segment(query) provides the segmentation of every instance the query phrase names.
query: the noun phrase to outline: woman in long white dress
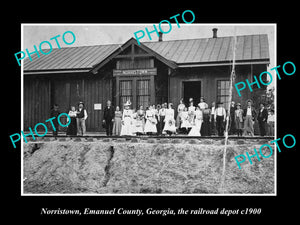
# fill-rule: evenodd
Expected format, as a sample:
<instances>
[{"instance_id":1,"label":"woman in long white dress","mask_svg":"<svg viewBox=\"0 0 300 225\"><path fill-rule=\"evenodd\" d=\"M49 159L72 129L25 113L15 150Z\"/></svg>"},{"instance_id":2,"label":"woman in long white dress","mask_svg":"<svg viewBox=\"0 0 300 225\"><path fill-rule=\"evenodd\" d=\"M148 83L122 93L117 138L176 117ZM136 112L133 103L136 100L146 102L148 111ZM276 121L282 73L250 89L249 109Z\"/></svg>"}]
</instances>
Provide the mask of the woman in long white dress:
<instances>
[{"instance_id":1,"label":"woman in long white dress","mask_svg":"<svg viewBox=\"0 0 300 225\"><path fill-rule=\"evenodd\" d=\"M188 112L186 107L184 107L183 111L182 111L180 116L181 124L180 126L184 134L187 134L188 133L188 129L191 128L191 125L189 121L189 117Z\"/></svg>"},{"instance_id":2,"label":"woman in long white dress","mask_svg":"<svg viewBox=\"0 0 300 225\"><path fill-rule=\"evenodd\" d=\"M170 135L173 133L176 133L176 129L174 115L174 109L172 108L173 104L169 102L168 109L166 109L165 121L165 125L163 130Z\"/></svg>"},{"instance_id":3,"label":"woman in long white dress","mask_svg":"<svg viewBox=\"0 0 300 225\"><path fill-rule=\"evenodd\" d=\"M194 124L195 112L196 108L193 104L193 101L190 101L190 104L188 108L189 122L191 125ZM190 131L190 127L188 130Z\"/></svg>"},{"instance_id":4,"label":"woman in long white dress","mask_svg":"<svg viewBox=\"0 0 300 225\"><path fill-rule=\"evenodd\" d=\"M135 123L136 129L136 134L139 135L144 134L144 132L145 120L144 122L145 113L143 109L143 108L142 104L139 109L138 111L137 109L136 116L136 125Z\"/></svg>"},{"instance_id":5,"label":"woman in long white dress","mask_svg":"<svg viewBox=\"0 0 300 225\"><path fill-rule=\"evenodd\" d=\"M200 129L201 131L201 127L203 120L203 114L201 110L200 111L200 107L197 107L195 113L195 117L192 128L189 133L188 135L191 136L201 136Z\"/></svg>"},{"instance_id":6,"label":"woman in long white dress","mask_svg":"<svg viewBox=\"0 0 300 225\"><path fill-rule=\"evenodd\" d=\"M176 123L176 128L179 129L181 128L181 121L180 117L181 119L181 114L183 111L185 107L185 104L183 102L183 98L182 100L181 98L180 103L177 108L177 112Z\"/></svg>"},{"instance_id":7,"label":"woman in long white dress","mask_svg":"<svg viewBox=\"0 0 300 225\"><path fill-rule=\"evenodd\" d=\"M145 116L146 120L144 131L147 134L151 134L149 135L157 133L157 129L156 127L157 121L155 116L155 112L153 111L153 107L151 106L149 106L149 108L146 112Z\"/></svg>"},{"instance_id":8,"label":"woman in long white dress","mask_svg":"<svg viewBox=\"0 0 300 225\"><path fill-rule=\"evenodd\" d=\"M126 108L123 110L122 121L121 133L119 134L122 136L130 136L134 135L133 130L134 132L133 125L133 111L129 109L130 104L131 103L127 102L124 104L124 108Z\"/></svg>"}]
</instances>

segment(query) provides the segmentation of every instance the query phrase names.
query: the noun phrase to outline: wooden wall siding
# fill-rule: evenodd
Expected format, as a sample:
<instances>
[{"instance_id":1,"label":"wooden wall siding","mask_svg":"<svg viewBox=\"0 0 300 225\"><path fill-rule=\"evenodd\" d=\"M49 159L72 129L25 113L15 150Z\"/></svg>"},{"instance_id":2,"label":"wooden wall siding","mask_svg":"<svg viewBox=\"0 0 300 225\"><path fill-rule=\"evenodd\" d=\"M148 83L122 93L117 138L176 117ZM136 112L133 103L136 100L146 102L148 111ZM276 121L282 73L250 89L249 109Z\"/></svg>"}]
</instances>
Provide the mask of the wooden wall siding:
<instances>
[{"instance_id":1,"label":"wooden wall siding","mask_svg":"<svg viewBox=\"0 0 300 225\"><path fill-rule=\"evenodd\" d=\"M24 130L28 130L30 126L33 130L37 123L43 122L49 118L50 102L50 98L49 81L45 79L37 79L34 77L25 76L24 81L23 105Z\"/></svg>"},{"instance_id":2,"label":"wooden wall siding","mask_svg":"<svg viewBox=\"0 0 300 225\"><path fill-rule=\"evenodd\" d=\"M91 131L96 132L105 130L102 128L103 112L104 108L106 105L107 100L112 100L112 83L113 83L112 79L105 78L101 78L101 76L91 78L87 79L84 80L84 100L86 109L88 114L88 118L86 122L87 131ZM97 103L101 103L102 105L102 109L100 110L94 110L94 104Z\"/></svg>"},{"instance_id":3,"label":"wooden wall siding","mask_svg":"<svg viewBox=\"0 0 300 225\"><path fill-rule=\"evenodd\" d=\"M209 105L214 101L216 101L217 95L217 81L230 79L231 68L226 66L222 67L205 67L192 69L188 68L180 70L174 74L170 78L170 95L169 97L175 108L177 107L181 98L183 98L183 81L201 81L201 94L206 100ZM241 66L236 66L236 83L241 81L245 82L246 78L247 80L252 81L254 75L258 76L262 72L267 70L266 65L245 65ZM266 86L261 85L260 89L255 85L251 87L255 90L251 93L248 87L241 92L241 96L239 96L234 86L233 91L233 101L241 103L244 108L246 105L246 100L254 97L255 94L265 92ZM252 74L255 72L257 74Z\"/></svg>"},{"instance_id":4,"label":"wooden wall siding","mask_svg":"<svg viewBox=\"0 0 300 225\"><path fill-rule=\"evenodd\" d=\"M164 64L157 60L155 60L154 63L156 65L154 65L157 69L157 74L158 75L154 76L155 82L155 104L161 104L165 102L168 102L168 69Z\"/></svg>"},{"instance_id":5,"label":"wooden wall siding","mask_svg":"<svg viewBox=\"0 0 300 225\"><path fill-rule=\"evenodd\" d=\"M148 58L135 58L133 62L131 59L126 59L118 60L117 63L116 69L137 69L152 68L154 67L153 60L154 59Z\"/></svg>"},{"instance_id":6,"label":"wooden wall siding","mask_svg":"<svg viewBox=\"0 0 300 225\"><path fill-rule=\"evenodd\" d=\"M84 74L76 76L72 75L66 76L62 74L58 76L53 76L45 77L39 76L33 77L27 75L24 79L24 104L24 130L28 130L28 126L34 128L35 124L42 122L50 118L50 111L54 103L58 103L60 112L68 113L71 105L77 106L79 101L84 101L88 114L88 118L86 122L87 127L87 131L103 131L101 122L103 118L103 109L105 106L108 99L113 100L113 81L112 76L105 77L103 74L93 75ZM102 103L102 110L94 110L94 103ZM45 124L48 125L48 132L52 131L50 122ZM61 117L61 121L64 125L66 122L66 117ZM66 128L59 127L60 131L66 132Z\"/></svg>"}]
</instances>

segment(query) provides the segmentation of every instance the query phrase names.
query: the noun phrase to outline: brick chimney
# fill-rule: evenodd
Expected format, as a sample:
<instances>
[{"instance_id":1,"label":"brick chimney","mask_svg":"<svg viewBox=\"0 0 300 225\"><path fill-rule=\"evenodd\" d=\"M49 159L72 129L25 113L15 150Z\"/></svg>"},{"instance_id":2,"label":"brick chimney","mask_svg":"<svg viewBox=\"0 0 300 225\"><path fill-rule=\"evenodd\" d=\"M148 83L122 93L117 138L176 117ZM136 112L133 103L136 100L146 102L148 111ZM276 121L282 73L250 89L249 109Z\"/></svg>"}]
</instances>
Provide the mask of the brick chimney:
<instances>
[{"instance_id":1,"label":"brick chimney","mask_svg":"<svg viewBox=\"0 0 300 225\"><path fill-rule=\"evenodd\" d=\"M159 32L159 40L157 41L162 42L164 40L162 39L163 37L163 33L161 32Z\"/></svg>"},{"instance_id":2,"label":"brick chimney","mask_svg":"<svg viewBox=\"0 0 300 225\"><path fill-rule=\"evenodd\" d=\"M217 38L217 30L219 29L215 28L214 28L212 29L213 33L213 38Z\"/></svg>"}]
</instances>

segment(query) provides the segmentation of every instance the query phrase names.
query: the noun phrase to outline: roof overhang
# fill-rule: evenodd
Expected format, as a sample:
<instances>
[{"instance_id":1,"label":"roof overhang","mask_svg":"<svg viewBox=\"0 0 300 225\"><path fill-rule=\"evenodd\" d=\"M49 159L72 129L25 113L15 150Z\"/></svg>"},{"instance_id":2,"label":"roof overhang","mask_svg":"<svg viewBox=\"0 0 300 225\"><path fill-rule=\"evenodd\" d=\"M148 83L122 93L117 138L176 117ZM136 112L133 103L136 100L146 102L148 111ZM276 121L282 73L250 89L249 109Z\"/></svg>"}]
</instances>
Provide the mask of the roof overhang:
<instances>
[{"instance_id":1,"label":"roof overhang","mask_svg":"<svg viewBox=\"0 0 300 225\"><path fill-rule=\"evenodd\" d=\"M222 62L214 62L192 63L187 63L177 64L179 68L185 68L198 67L202 67L219 66L232 66L233 64L233 62L231 61L226 61ZM263 64L270 64L270 60L268 59L264 59L266 60L261 60L241 61L237 61L236 60L235 65L246 65Z\"/></svg>"},{"instance_id":2,"label":"roof overhang","mask_svg":"<svg viewBox=\"0 0 300 225\"><path fill-rule=\"evenodd\" d=\"M99 69L101 68L113 59L118 55L126 48L133 44L139 47L143 50L147 52L150 56L152 56L156 58L165 64L169 67L173 69L174 69L178 67L176 63L172 61L165 58L156 52L146 46L142 43L139 44L141 45L138 45L136 39L132 38L131 38L121 46L112 53L105 59L101 62L93 66L93 69L90 71L95 74L96 74Z\"/></svg>"},{"instance_id":3,"label":"roof overhang","mask_svg":"<svg viewBox=\"0 0 300 225\"><path fill-rule=\"evenodd\" d=\"M86 73L90 72L91 69L83 69L77 70L71 69L73 70L51 70L47 71L43 70L29 71L24 71L23 75L31 75L42 74L40 75L45 74L55 74L70 73L74 74L75 73Z\"/></svg>"}]
</instances>

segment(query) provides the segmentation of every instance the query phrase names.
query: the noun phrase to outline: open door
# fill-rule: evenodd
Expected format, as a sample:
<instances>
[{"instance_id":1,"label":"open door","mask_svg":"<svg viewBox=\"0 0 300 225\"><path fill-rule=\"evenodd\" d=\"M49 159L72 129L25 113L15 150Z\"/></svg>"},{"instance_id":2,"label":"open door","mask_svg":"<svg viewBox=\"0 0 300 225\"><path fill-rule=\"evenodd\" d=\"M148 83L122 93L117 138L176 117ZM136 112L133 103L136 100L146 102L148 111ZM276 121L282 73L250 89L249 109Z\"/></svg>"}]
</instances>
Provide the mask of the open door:
<instances>
[{"instance_id":1,"label":"open door","mask_svg":"<svg viewBox=\"0 0 300 225\"><path fill-rule=\"evenodd\" d=\"M201 93L201 81L185 81L187 82L183 82L183 90L184 88L183 94L184 102L188 107L189 99L189 98L193 98L195 107L200 101Z\"/></svg>"}]
</instances>

